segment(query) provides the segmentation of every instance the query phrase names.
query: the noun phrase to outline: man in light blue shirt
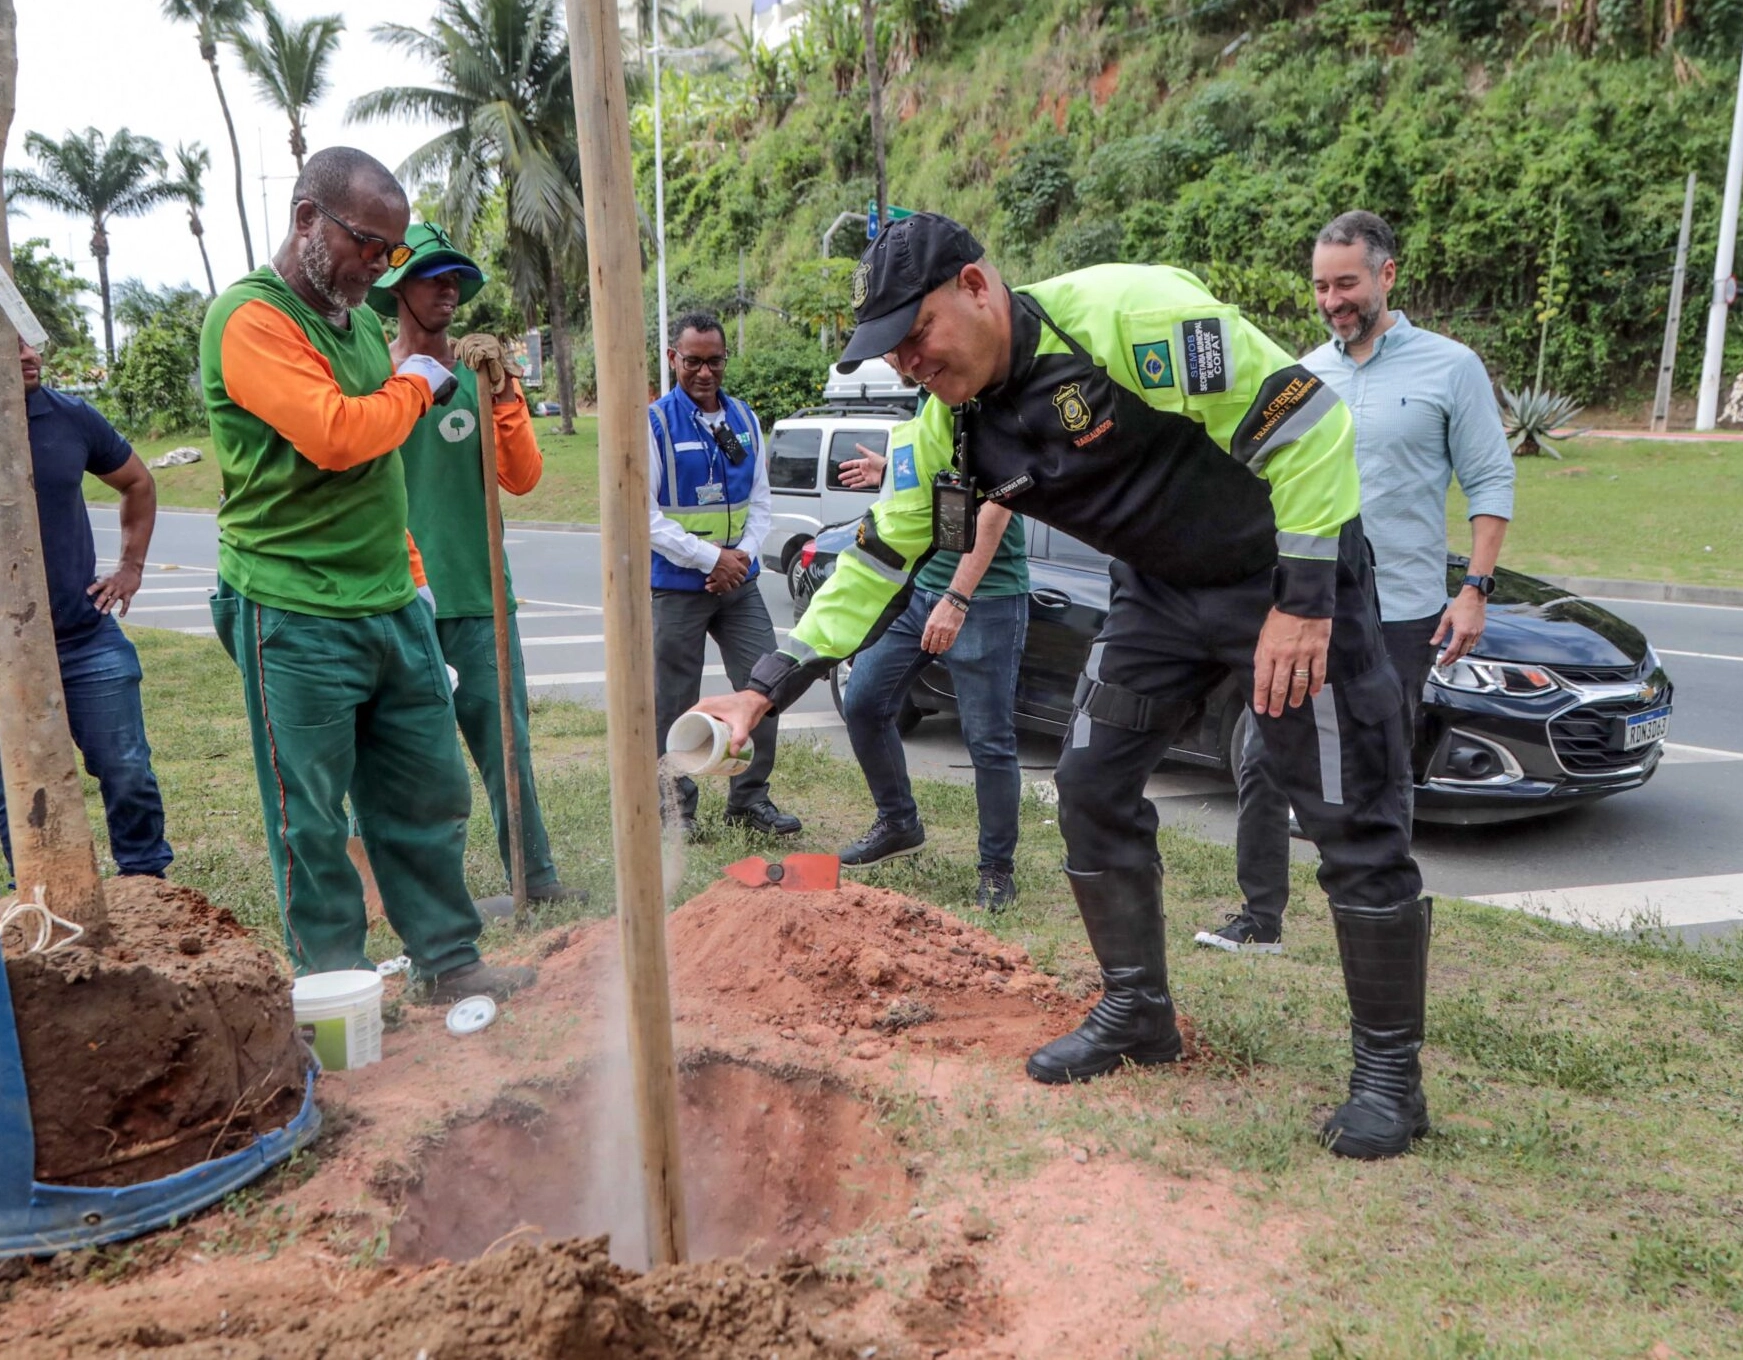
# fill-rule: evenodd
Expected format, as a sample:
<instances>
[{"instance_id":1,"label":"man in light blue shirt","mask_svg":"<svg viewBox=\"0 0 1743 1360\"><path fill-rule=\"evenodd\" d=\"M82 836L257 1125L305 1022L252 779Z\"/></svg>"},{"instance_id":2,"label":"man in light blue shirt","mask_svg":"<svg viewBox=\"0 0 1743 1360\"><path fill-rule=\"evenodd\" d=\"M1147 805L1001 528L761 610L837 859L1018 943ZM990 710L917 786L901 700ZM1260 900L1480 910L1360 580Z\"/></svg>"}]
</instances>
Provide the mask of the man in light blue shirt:
<instances>
[{"instance_id":1,"label":"man in light blue shirt","mask_svg":"<svg viewBox=\"0 0 1743 1360\"><path fill-rule=\"evenodd\" d=\"M1318 236L1312 260L1317 308L1334 337L1301 361L1343 399L1353 413L1362 486L1362 522L1376 559L1376 579L1387 652L1405 690L1404 731L1413 737L1416 712L1431 666L1449 663L1471 652L1484 634L1486 603L1513 505L1514 469L1489 377L1476 353L1450 338L1416 328L1402 312L1388 310L1387 297L1396 279L1395 238L1389 226L1372 212L1352 211L1335 218ZM1281 953L1281 920L1289 892L1289 805L1270 769L1254 724L1249 723L1238 772L1237 874L1246 904L1220 930L1198 932L1197 942L1231 952ZM1449 604L1446 591L1446 498L1454 476L1467 497L1472 534L1468 575Z\"/></svg>"}]
</instances>

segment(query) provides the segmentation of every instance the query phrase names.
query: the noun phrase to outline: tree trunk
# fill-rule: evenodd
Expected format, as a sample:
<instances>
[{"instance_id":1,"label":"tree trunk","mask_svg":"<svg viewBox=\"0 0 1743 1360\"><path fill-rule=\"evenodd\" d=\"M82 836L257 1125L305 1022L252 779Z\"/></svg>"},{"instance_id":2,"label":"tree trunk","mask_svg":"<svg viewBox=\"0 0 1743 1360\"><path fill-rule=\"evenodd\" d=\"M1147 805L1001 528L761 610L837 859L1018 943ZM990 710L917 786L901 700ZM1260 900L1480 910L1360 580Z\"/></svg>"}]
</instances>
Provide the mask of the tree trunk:
<instances>
[{"instance_id":1,"label":"tree trunk","mask_svg":"<svg viewBox=\"0 0 1743 1360\"><path fill-rule=\"evenodd\" d=\"M216 297L215 280L203 236L203 227L196 211L189 209L190 229L198 244L208 283L209 297Z\"/></svg>"},{"instance_id":2,"label":"tree trunk","mask_svg":"<svg viewBox=\"0 0 1743 1360\"><path fill-rule=\"evenodd\" d=\"M557 383L561 415L560 434L574 434L575 396L571 338L569 332L561 274L554 254L546 248L547 310L552 332L553 359L557 372Z\"/></svg>"},{"instance_id":3,"label":"tree trunk","mask_svg":"<svg viewBox=\"0 0 1743 1360\"><path fill-rule=\"evenodd\" d=\"M861 0L866 66L869 89L871 126L875 161L877 217L880 231L888 228L888 208L885 151L882 110L882 72L878 58L875 25L875 0Z\"/></svg>"},{"instance_id":4,"label":"tree trunk","mask_svg":"<svg viewBox=\"0 0 1743 1360\"><path fill-rule=\"evenodd\" d=\"M243 173L238 142L233 121L222 86L219 67L214 53L207 58L224 119L232 152L234 172L236 200L248 269L252 271L255 267L255 263L245 201Z\"/></svg>"},{"instance_id":5,"label":"tree trunk","mask_svg":"<svg viewBox=\"0 0 1743 1360\"><path fill-rule=\"evenodd\" d=\"M49 908L99 938L106 933L106 912L62 690L43 564L21 371L16 364L0 364L0 747L19 894L28 897L41 883ZM0 155L9 133L14 113L17 64L14 0L0 0ZM0 213L0 258L11 273L11 253L5 216ZM12 326L0 322L0 336Z\"/></svg>"},{"instance_id":6,"label":"tree trunk","mask_svg":"<svg viewBox=\"0 0 1743 1360\"><path fill-rule=\"evenodd\" d=\"M96 223L91 244L99 276L99 286L105 346L109 366L113 368L116 358L108 264L109 251L105 229Z\"/></svg>"},{"instance_id":7,"label":"tree trunk","mask_svg":"<svg viewBox=\"0 0 1743 1360\"><path fill-rule=\"evenodd\" d=\"M304 161L307 149L306 141L302 125L293 113L291 120L290 148L300 177L304 167Z\"/></svg>"}]
</instances>

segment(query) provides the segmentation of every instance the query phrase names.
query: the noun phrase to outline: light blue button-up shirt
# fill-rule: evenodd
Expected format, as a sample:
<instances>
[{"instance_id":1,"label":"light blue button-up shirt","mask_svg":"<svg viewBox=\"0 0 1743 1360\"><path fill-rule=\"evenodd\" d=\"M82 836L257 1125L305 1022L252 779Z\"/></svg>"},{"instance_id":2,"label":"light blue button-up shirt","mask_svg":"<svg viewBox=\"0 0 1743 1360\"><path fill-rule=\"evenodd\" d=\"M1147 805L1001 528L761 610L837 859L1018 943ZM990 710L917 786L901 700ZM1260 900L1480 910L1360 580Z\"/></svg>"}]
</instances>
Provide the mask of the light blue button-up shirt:
<instances>
[{"instance_id":1,"label":"light blue button-up shirt","mask_svg":"<svg viewBox=\"0 0 1743 1360\"><path fill-rule=\"evenodd\" d=\"M1450 479L1455 476L1468 499L1468 514L1513 518L1514 466L1489 378L1478 355L1458 341L1413 326L1403 312L1393 311L1393 324L1379 336L1367 361L1359 365L1347 355L1342 340L1327 341L1301 362L1336 391L1353 413L1365 533L1373 546L1382 619L1389 621L1414 620L1438 613L1446 606L1446 502Z\"/></svg>"}]
</instances>

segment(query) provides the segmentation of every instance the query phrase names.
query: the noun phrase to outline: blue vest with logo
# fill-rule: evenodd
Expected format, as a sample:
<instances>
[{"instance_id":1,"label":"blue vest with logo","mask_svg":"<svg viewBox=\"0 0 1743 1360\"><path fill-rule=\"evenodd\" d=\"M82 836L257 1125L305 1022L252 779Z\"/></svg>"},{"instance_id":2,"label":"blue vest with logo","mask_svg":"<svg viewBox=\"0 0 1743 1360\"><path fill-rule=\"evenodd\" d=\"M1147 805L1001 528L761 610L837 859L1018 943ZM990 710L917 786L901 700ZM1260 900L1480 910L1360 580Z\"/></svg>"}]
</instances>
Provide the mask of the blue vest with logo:
<instances>
[{"instance_id":1,"label":"blue vest with logo","mask_svg":"<svg viewBox=\"0 0 1743 1360\"><path fill-rule=\"evenodd\" d=\"M649 406L650 430L661 455L657 501L663 513L695 536L723 547L736 547L746 527L757 462L764 456L757 425L748 406L723 392L719 395L726 413L726 423L749 455L734 465L719 447L694 401L677 386ZM679 566L655 550L652 554L652 588L704 591L707 574L697 569ZM753 557L749 577L754 579L760 567Z\"/></svg>"}]
</instances>

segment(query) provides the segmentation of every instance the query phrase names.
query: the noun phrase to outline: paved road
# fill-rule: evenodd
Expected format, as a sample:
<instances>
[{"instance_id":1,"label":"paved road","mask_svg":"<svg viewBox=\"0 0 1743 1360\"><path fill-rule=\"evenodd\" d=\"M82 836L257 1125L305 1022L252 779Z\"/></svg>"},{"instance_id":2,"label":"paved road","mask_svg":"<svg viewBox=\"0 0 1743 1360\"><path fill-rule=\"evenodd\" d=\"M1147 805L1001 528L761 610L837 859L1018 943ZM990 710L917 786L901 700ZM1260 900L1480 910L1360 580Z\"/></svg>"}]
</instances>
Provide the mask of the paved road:
<instances>
[{"instance_id":1,"label":"paved road","mask_svg":"<svg viewBox=\"0 0 1743 1360\"><path fill-rule=\"evenodd\" d=\"M1657 918L1693 937L1743 928L1743 726L1735 696L1743 677L1743 609L1605 600L1604 605L1641 627L1658 648L1676 684L1676 708L1668 753L1654 780L1642 790L1549 818L1499 827L1419 827L1416 844L1431 891L1483 899L1589 923L1621 925L1642 917ZM599 540L595 534L511 527L507 536L530 683L539 692L602 702L604 677ZM131 623L210 634L204 598L214 578L215 530L211 515L162 511L146 581L129 617ZM1165 821L1226 842L1233 837L1234 795L1227 780L1201 772L1167 769L1149 787ZM915 772L965 778L969 767L953 722L937 718L923 723L908 743ZM807 728L845 752L846 745L825 686L815 686L783 722L789 730ZM1057 752L1056 740L1025 735L1021 758L1031 777L1046 778ZM778 573L765 572L763 590L779 632L792 623L791 603ZM92 507L100 557L114 555L118 532L113 507ZM728 685L711 646L705 691L722 692ZM1297 855L1311 858L1312 848L1297 842Z\"/></svg>"}]
</instances>

